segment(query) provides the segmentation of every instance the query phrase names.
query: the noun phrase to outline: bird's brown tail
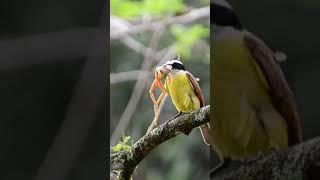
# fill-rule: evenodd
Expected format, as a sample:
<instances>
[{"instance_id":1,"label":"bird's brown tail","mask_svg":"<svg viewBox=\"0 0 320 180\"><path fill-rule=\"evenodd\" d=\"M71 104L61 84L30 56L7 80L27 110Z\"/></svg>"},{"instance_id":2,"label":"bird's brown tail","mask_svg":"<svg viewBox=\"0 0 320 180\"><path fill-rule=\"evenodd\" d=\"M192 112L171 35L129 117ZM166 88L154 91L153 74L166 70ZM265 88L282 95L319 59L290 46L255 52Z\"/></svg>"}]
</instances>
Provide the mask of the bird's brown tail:
<instances>
[{"instance_id":1,"label":"bird's brown tail","mask_svg":"<svg viewBox=\"0 0 320 180\"><path fill-rule=\"evenodd\" d=\"M200 129L200 130L203 140L206 145L210 145L210 128L208 123L204 124L199 127Z\"/></svg>"}]
</instances>

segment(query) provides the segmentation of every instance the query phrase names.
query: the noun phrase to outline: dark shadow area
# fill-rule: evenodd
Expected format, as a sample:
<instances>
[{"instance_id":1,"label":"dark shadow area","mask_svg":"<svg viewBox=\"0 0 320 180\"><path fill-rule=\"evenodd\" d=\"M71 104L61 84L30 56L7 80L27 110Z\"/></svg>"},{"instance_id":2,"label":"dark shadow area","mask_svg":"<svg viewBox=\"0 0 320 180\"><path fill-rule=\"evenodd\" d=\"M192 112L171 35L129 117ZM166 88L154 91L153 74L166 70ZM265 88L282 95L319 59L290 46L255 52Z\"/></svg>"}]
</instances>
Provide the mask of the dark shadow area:
<instances>
[{"instance_id":1,"label":"dark shadow area","mask_svg":"<svg viewBox=\"0 0 320 180\"><path fill-rule=\"evenodd\" d=\"M56 179L65 180L104 179L104 140L108 130L106 120L106 75L105 30L101 23L105 2L84 0L58 1L14 1L0 2L0 5L0 37L0 55L1 59L0 66L0 135L0 166L1 170L0 179L5 180L28 179Z\"/></svg>"}]
</instances>

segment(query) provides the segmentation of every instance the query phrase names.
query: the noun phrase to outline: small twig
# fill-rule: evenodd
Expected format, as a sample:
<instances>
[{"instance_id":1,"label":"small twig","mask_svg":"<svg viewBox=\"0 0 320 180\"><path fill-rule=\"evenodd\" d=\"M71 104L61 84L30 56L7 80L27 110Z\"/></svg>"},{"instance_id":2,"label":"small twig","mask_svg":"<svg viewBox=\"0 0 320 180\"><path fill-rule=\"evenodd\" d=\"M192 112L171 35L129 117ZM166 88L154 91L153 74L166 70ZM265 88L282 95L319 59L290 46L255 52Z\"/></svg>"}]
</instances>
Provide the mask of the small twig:
<instances>
[{"instance_id":1,"label":"small twig","mask_svg":"<svg viewBox=\"0 0 320 180\"><path fill-rule=\"evenodd\" d=\"M127 30L133 26L131 23L119 17L114 15L110 15L110 37L114 36L114 35L117 31L121 29L123 30Z\"/></svg>"},{"instance_id":2,"label":"small twig","mask_svg":"<svg viewBox=\"0 0 320 180\"><path fill-rule=\"evenodd\" d=\"M114 30L110 36L111 39L118 39L124 36L131 34L141 33L142 32L151 30L152 31L156 30L161 27L165 27L169 25L174 23L187 24L203 18L207 18L210 17L210 8L211 7L208 6L204 7L192 10L186 14L169 18L166 19L153 22L141 24L140 25L130 26L130 28L119 28L116 30Z\"/></svg>"},{"instance_id":3,"label":"small twig","mask_svg":"<svg viewBox=\"0 0 320 180\"><path fill-rule=\"evenodd\" d=\"M182 115L170 121L167 121L151 131L144 136L135 143L129 150L125 151L121 151L110 155L110 170L117 170L119 173L119 180L128 180L131 176L135 168L140 162L144 158L155 148L162 143L182 133L187 135L195 128L201 125L210 121L210 106L206 106L202 108L184 115Z\"/></svg>"},{"instance_id":4,"label":"small twig","mask_svg":"<svg viewBox=\"0 0 320 180\"><path fill-rule=\"evenodd\" d=\"M170 46L169 46L166 53L162 58L158 60L158 62L156 66L158 66L162 64L168 60L169 60L173 59L176 54L175 44L174 44Z\"/></svg>"},{"instance_id":5,"label":"small twig","mask_svg":"<svg viewBox=\"0 0 320 180\"><path fill-rule=\"evenodd\" d=\"M120 41L128 47L136 52L145 56L146 56L147 50L147 48L142 44L130 36L126 36L126 37L120 39Z\"/></svg>"},{"instance_id":6,"label":"small twig","mask_svg":"<svg viewBox=\"0 0 320 180\"><path fill-rule=\"evenodd\" d=\"M169 51L171 51L175 50L176 44L177 43L174 43L170 45L157 52L156 57L157 60L160 61L162 60L165 55L166 57L166 53L167 55Z\"/></svg>"},{"instance_id":7,"label":"small twig","mask_svg":"<svg viewBox=\"0 0 320 180\"><path fill-rule=\"evenodd\" d=\"M117 73L111 73L110 76L110 84L122 83L123 82L137 80L140 78L145 79L143 80L148 80L151 75L153 74L148 71L144 70L134 70L130 71Z\"/></svg>"}]
</instances>

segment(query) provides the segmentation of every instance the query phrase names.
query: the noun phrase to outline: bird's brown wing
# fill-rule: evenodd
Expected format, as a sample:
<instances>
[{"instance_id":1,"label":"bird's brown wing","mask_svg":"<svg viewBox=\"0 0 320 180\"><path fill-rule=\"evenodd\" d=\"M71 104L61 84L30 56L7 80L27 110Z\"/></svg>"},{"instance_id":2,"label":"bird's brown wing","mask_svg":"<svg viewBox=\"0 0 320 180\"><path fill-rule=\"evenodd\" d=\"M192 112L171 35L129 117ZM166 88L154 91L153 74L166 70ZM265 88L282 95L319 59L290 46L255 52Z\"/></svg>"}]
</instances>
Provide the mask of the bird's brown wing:
<instances>
[{"instance_id":1,"label":"bird's brown wing","mask_svg":"<svg viewBox=\"0 0 320 180\"><path fill-rule=\"evenodd\" d=\"M186 74L189 80L193 87L194 91L200 102L200 107L203 107L204 105L204 98L201 91L199 84L198 84L196 79L190 72L186 72Z\"/></svg>"},{"instance_id":2,"label":"bird's brown wing","mask_svg":"<svg viewBox=\"0 0 320 180\"><path fill-rule=\"evenodd\" d=\"M288 129L288 141L289 145L300 143L302 141L301 128L300 121L293 95L292 91L291 91L282 71L274 56L274 52L269 48L265 44L262 40L258 38L249 32L244 32L244 42L251 52L252 56L256 61L256 63L260 68L268 84L269 88L269 92L272 98L274 105L281 115L283 116L287 123Z\"/></svg>"},{"instance_id":3,"label":"bird's brown wing","mask_svg":"<svg viewBox=\"0 0 320 180\"><path fill-rule=\"evenodd\" d=\"M198 85L197 80L191 73L187 72L186 73L186 74L189 80L193 87L195 94L198 98L200 102L200 107L204 107L204 98L201 91L199 84ZM210 145L211 140L210 133L210 128L208 123L206 123L200 126L200 130L203 140L206 145Z\"/></svg>"}]
</instances>

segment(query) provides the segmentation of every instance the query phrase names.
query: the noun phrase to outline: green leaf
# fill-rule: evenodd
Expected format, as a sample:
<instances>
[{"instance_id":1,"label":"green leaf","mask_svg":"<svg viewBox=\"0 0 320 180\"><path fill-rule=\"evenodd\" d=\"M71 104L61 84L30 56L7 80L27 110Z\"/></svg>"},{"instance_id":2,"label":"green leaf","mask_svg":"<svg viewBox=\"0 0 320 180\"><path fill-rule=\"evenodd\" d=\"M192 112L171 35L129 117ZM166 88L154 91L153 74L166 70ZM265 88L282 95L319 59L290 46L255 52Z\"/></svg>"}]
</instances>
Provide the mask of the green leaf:
<instances>
[{"instance_id":1,"label":"green leaf","mask_svg":"<svg viewBox=\"0 0 320 180\"><path fill-rule=\"evenodd\" d=\"M121 17L126 18L135 17L141 15L142 12L141 11L143 7L143 5L141 2L126 0L112 0L110 3L110 7L111 13Z\"/></svg>"},{"instance_id":2,"label":"green leaf","mask_svg":"<svg viewBox=\"0 0 320 180\"><path fill-rule=\"evenodd\" d=\"M112 151L115 152L121 151L122 147L122 145L120 144L116 144L115 146L111 147Z\"/></svg>"},{"instance_id":3,"label":"green leaf","mask_svg":"<svg viewBox=\"0 0 320 180\"><path fill-rule=\"evenodd\" d=\"M127 150L131 148L131 146L129 145L124 144L123 146L122 144L122 148L123 150Z\"/></svg>"},{"instance_id":4,"label":"green leaf","mask_svg":"<svg viewBox=\"0 0 320 180\"><path fill-rule=\"evenodd\" d=\"M209 29L199 24L197 24L190 27L186 27L181 25L173 25L170 30L171 32L175 37L177 41L176 48L177 53L181 53L180 54L188 59L191 55L191 49L194 44L201 39L209 36Z\"/></svg>"},{"instance_id":5,"label":"green leaf","mask_svg":"<svg viewBox=\"0 0 320 180\"><path fill-rule=\"evenodd\" d=\"M115 146L111 147L111 150L114 152L116 152L130 149L131 147L131 146L127 144L127 143L131 137L129 136L123 136L122 140L119 141Z\"/></svg>"},{"instance_id":6,"label":"green leaf","mask_svg":"<svg viewBox=\"0 0 320 180\"><path fill-rule=\"evenodd\" d=\"M123 141L122 141L125 145L131 137L129 136L125 136L124 138L123 136Z\"/></svg>"},{"instance_id":7,"label":"green leaf","mask_svg":"<svg viewBox=\"0 0 320 180\"><path fill-rule=\"evenodd\" d=\"M144 4L145 12L151 15L164 15L168 13L173 13L175 12L184 10L186 8L182 0L144 0Z\"/></svg>"},{"instance_id":8,"label":"green leaf","mask_svg":"<svg viewBox=\"0 0 320 180\"><path fill-rule=\"evenodd\" d=\"M123 18L132 18L144 15L153 15L164 16L168 14L172 14L176 12L182 11L186 9L186 6L184 5L183 0L145 0L141 1L125 0L110 0L111 13Z\"/></svg>"}]
</instances>

